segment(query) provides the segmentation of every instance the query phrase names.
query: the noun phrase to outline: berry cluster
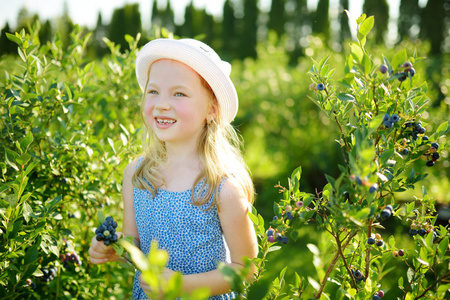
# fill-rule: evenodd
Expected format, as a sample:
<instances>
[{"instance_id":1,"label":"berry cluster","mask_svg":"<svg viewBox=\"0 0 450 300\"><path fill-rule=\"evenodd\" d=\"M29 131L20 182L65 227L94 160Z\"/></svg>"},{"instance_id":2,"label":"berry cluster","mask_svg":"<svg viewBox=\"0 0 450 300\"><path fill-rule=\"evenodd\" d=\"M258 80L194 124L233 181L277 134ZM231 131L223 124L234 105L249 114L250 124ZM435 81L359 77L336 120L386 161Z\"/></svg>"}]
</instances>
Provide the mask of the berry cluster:
<instances>
[{"instance_id":1,"label":"berry cluster","mask_svg":"<svg viewBox=\"0 0 450 300\"><path fill-rule=\"evenodd\" d=\"M399 68L402 70L397 73L397 79L401 82L405 80L409 77L407 76L413 77L414 76L416 72L415 70L410 62L406 62Z\"/></svg>"},{"instance_id":2,"label":"berry cluster","mask_svg":"<svg viewBox=\"0 0 450 300\"><path fill-rule=\"evenodd\" d=\"M384 297L384 291L380 290L377 293L372 296L372 300L381 300L382 297Z\"/></svg>"},{"instance_id":3,"label":"berry cluster","mask_svg":"<svg viewBox=\"0 0 450 300\"><path fill-rule=\"evenodd\" d=\"M289 241L288 237L287 237L281 233L281 234L279 233L275 230L271 228L269 228L266 233L268 240L270 243L274 243L276 241L280 242L284 244L287 244Z\"/></svg>"},{"instance_id":4,"label":"berry cluster","mask_svg":"<svg viewBox=\"0 0 450 300\"><path fill-rule=\"evenodd\" d=\"M372 183L367 180L368 179L361 180L361 178L360 177L355 175L351 175L350 178L351 181L355 181L358 185L367 186L369 187L369 192L372 193L376 192L377 191L379 187L377 183Z\"/></svg>"},{"instance_id":5,"label":"berry cluster","mask_svg":"<svg viewBox=\"0 0 450 300\"><path fill-rule=\"evenodd\" d=\"M426 130L425 127L422 126L422 122L420 121L414 122L416 121L409 121L404 124L405 128L411 130L408 132L414 141L418 139L418 135L421 134L425 134ZM422 138L422 140L428 140L428 136L424 135Z\"/></svg>"},{"instance_id":6,"label":"berry cluster","mask_svg":"<svg viewBox=\"0 0 450 300\"><path fill-rule=\"evenodd\" d=\"M69 266L69 262L72 262L78 265L81 265L82 263L79 256L74 252L71 253L69 252L65 253L64 255L64 253L60 255L61 261L62 261L65 268L66 268Z\"/></svg>"},{"instance_id":7,"label":"berry cluster","mask_svg":"<svg viewBox=\"0 0 450 300\"><path fill-rule=\"evenodd\" d=\"M388 205L381 211L380 216L382 220L383 218L383 220L388 218L392 215L393 209L394 208L390 205Z\"/></svg>"},{"instance_id":8,"label":"berry cluster","mask_svg":"<svg viewBox=\"0 0 450 300\"><path fill-rule=\"evenodd\" d=\"M432 231L435 233L433 230L433 225L427 223L423 224L421 224L418 222L413 222L410 226L409 234L413 236L419 234L420 236L424 236Z\"/></svg>"},{"instance_id":9,"label":"berry cluster","mask_svg":"<svg viewBox=\"0 0 450 300\"><path fill-rule=\"evenodd\" d=\"M356 270L356 271L352 269L351 270L351 271L354 277L356 282L365 281L365 278L360 270Z\"/></svg>"},{"instance_id":10,"label":"berry cluster","mask_svg":"<svg viewBox=\"0 0 450 300\"><path fill-rule=\"evenodd\" d=\"M41 282L42 281L48 282L52 280L56 277L57 273L57 268L54 266L49 269L46 267L41 270L44 276L41 278Z\"/></svg>"},{"instance_id":11,"label":"berry cluster","mask_svg":"<svg viewBox=\"0 0 450 300\"><path fill-rule=\"evenodd\" d=\"M424 154L423 155L423 159L426 160L426 165L430 167L433 166L434 166L435 163L440 157L439 153L437 151L439 148L439 144L435 142L433 144L432 142L430 149Z\"/></svg>"},{"instance_id":12,"label":"berry cluster","mask_svg":"<svg viewBox=\"0 0 450 300\"><path fill-rule=\"evenodd\" d=\"M387 128L392 128L396 122L397 123L400 119L400 117L396 114L388 115L390 114L386 113L383 119L383 123L386 129Z\"/></svg>"},{"instance_id":13,"label":"berry cluster","mask_svg":"<svg viewBox=\"0 0 450 300\"><path fill-rule=\"evenodd\" d=\"M376 233L378 234L375 234L375 238L371 237L370 236L367 240L367 243L370 245L377 244L375 245L379 247L383 246L384 243L382 238L380 234Z\"/></svg>"},{"instance_id":14,"label":"berry cluster","mask_svg":"<svg viewBox=\"0 0 450 300\"><path fill-rule=\"evenodd\" d=\"M36 289L36 284L35 282L31 282L33 281L29 278L26 279L27 286L31 287L33 290Z\"/></svg>"},{"instance_id":15,"label":"berry cluster","mask_svg":"<svg viewBox=\"0 0 450 300\"><path fill-rule=\"evenodd\" d=\"M394 257L403 256L405 255L405 253L403 249L399 249L398 251L394 250L392 254Z\"/></svg>"},{"instance_id":16,"label":"berry cluster","mask_svg":"<svg viewBox=\"0 0 450 300\"><path fill-rule=\"evenodd\" d=\"M117 228L117 224L110 215L105 220L103 224L102 224L97 228L95 232L97 241L104 241L104 244L108 246L109 245L116 242L118 239L115 229Z\"/></svg>"}]
</instances>

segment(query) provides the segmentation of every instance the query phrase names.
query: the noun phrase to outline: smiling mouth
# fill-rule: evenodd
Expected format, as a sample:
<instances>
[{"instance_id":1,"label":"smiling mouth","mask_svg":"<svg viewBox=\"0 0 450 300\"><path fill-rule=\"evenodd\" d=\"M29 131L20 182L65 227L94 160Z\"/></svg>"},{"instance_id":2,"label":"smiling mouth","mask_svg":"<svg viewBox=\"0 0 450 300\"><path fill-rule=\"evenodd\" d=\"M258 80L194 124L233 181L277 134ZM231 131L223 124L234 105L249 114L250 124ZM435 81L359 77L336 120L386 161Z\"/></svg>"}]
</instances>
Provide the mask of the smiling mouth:
<instances>
[{"instance_id":1,"label":"smiling mouth","mask_svg":"<svg viewBox=\"0 0 450 300\"><path fill-rule=\"evenodd\" d=\"M172 124L176 123L176 120L172 120L166 119L156 118L157 123L162 124Z\"/></svg>"}]
</instances>

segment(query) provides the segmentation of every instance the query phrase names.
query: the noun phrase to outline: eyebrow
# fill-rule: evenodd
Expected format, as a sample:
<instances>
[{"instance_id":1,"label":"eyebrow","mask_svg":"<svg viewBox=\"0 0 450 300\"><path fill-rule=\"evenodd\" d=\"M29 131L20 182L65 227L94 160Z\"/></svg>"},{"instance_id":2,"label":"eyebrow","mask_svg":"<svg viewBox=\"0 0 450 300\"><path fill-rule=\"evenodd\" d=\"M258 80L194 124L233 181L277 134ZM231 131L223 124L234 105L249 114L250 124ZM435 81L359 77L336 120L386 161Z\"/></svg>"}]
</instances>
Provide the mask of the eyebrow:
<instances>
[{"instance_id":1,"label":"eyebrow","mask_svg":"<svg viewBox=\"0 0 450 300\"><path fill-rule=\"evenodd\" d=\"M191 90L188 85L175 84L177 85L170 86L170 89L174 90L181 89L187 90ZM152 87L158 87L158 85L154 83L150 82L148 82L147 87L147 88Z\"/></svg>"}]
</instances>

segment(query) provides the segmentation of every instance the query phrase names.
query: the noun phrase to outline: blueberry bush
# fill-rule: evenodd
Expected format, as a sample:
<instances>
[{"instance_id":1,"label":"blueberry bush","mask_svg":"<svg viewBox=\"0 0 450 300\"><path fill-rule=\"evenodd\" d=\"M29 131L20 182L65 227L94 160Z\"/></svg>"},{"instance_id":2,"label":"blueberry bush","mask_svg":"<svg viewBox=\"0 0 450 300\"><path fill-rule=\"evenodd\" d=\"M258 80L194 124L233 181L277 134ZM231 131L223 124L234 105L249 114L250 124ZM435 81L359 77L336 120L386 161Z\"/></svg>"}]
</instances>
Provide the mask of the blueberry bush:
<instances>
[{"instance_id":1,"label":"blueberry bush","mask_svg":"<svg viewBox=\"0 0 450 300\"><path fill-rule=\"evenodd\" d=\"M449 242L448 223L438 222L434 199L424 186L440 178L446 178L445 164L448 150L448 123L436 120L447 118L445 110L432 111L442 118L430 118L430 96L423 64L427 60L398 46L395 52L377 49L368 39L374 18L363 15L358 20L358 40L350 43L348 56L338 52L331 56L318 38L310 37L310 57L326 57L318 61L300 58L297 68L287 69L287 54L273 36L258 46L258 59L233 62L233 77L241 100L241 108L235 122L245 137L248 161L258 188L267 183L260 174L275 178L294 169L286 184L265 188L274 191L259 195L254 209L250 214L258 235L260 251L258 257L237 273L223 264L219 267L241 299L378 299L382 297L405 299L443 299L449 296ZM140 37L125 36L130 49L122 52L120 47L104 39L111 53L101 60L91 61L84 50L92 35L75 25L68 48L64 49L60 37L40 46L38 37L39 23L27 35L24 31L7 36L18 45L18 57L10 60L0 84L0 153L2 157L0 187L0 299L74 299L130 299L134 268L140 269L149 284L170 300L180 293L181 276L177 275L168 282L160 281L158 275L167 262L167 254L154 245L146 257L126 240L115 236L115 231L121 231L121 174L125 166L139 151L139 89L134 76L134 62ZM132 263L113 263L97 266L89 263L88 252L90 241L94 236L107 242ZM288 265L276 270L272 257L281 254L291 262L302 261L305 268L292 272ZM327 182L323 189L310 192L314 178L324 176ZM182 299L207 299L208 291L201 289ZM258 268L252 281L244 281L252 262ZM412 191L422 190L413 201L397 200ZM297 248L305 232L312 232L310 241ZM154 37L171 35L164 31L154 33ZM296 255L287 258L284 253L293 249ZM333 175L318 174L327 167ZM389 230L394 221L397 231ZM311 125L316 118L321 126Z\"/></svg>"},{"instance_id":2,"label":"blueberry bush","mask_svg":"<svg viewBox=\"0 0 450 300\"><path fill-rule=\"evenodd\" d=\"M243 298L254 299L253 295L275 299L288 299L299 297L322 299L379 299L385 295L381 281L396 269L398 265L406 265L406 274L389 280L395 280L402 295L399 299L443 299L449 296L449 225L436 225L435 202L422 186L423 196L405 204L396 203L395 195L415 187L428 174L415 172L418 165L425 165L431 168L440 162L440 153L450 146L443 142L449 130L447 121L442 123L433 133L426 132L421 116L427 111L427 83L417 84L419 80L413 65L423 60L415 53L409 57L405 49L396 53L392 58L382 57L380 66L374 63L375 59L365 47L367 37L374 24L374 19L363 14L357 21L357 41L350 44L350 52L345 61L344 77L337 79L333 78L335 71L328 63L329 55L318 62L313 59L313 65L309 73L312 81L310 88L315 94L309 98L338 126L339 134L336 139L342 150L344 165L339 165L340 175L336 178L326 175L327 183L321 192L309 193L300 190L301 167L297 168L289 179L287 187L277 185L283 199L273 204L274 216L268 228L264 226L264 219L254 211L250 215L257 229L260 240L260 255L254 262L258 269L253 283L243 287ZM286 268L271 282L265 277L267 254L273 251L283 251L283 245L296 240L302 228L312 223L317 230L326 233L326 242L308 246L315 256L313 262L320 278L319 282L310 277L304 278L296 273L291 283L284 279ZM384 225L390 218L396 218L404 224L404 232L408 232L413 240L412 246L406 250L396 241L395 236L386 234ZM326 254L330 257L325 264L316 263L316 257Z\"/></svg>"}]
</instances>

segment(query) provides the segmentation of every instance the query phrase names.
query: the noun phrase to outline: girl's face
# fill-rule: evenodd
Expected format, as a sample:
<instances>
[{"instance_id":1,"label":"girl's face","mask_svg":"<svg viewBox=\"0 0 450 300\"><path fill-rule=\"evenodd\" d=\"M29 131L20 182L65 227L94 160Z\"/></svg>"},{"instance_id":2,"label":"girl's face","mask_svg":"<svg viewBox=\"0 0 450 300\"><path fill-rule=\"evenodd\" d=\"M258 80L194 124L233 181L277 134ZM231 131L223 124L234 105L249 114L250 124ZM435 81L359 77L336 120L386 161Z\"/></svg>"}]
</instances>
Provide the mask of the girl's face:
<instances>
[{"instance_id":1,"label":"girl's face","mask_svg":"<svg viewBox=\"0 0 450 300\"><path fill-rule=\"evenodd\" d=\"M200 76L192 69L183 63L167 59L163 59L155 62L151 66L145 99L144 110L146 121L148 125L155 133L160 140L173 145L182 145L188 143L197 143L199 136L204 129L205 123L208 117L213 117L214 111L211 105L211 95L202 84Z\"/></svg>"}]
</instances>

